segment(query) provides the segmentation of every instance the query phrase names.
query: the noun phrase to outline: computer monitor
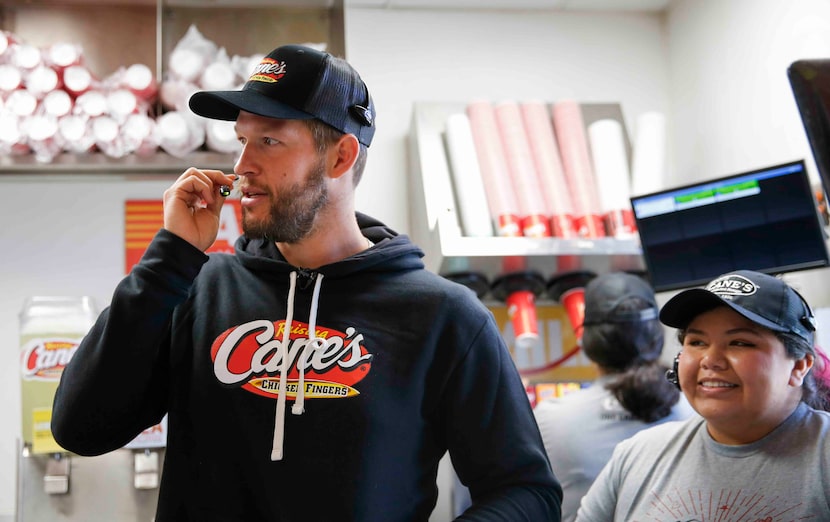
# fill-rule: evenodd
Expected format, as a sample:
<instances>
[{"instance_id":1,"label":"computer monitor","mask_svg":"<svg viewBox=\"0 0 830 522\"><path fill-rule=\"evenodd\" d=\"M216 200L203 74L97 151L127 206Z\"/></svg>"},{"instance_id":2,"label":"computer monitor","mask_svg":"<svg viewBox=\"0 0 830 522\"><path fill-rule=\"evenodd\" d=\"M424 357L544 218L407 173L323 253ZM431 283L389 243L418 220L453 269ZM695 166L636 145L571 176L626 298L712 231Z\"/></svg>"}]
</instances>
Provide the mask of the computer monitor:
<instances>
[{"instance_id":1,"label":"computer monitor","mask_svg":"<svg viewBox=\"0 0 830 522\"><path fill-rule=\"evenodd\" d=\"M703 285L720 274L739 269L748 269L773 274L829 266L828 254L824 229L803 160L792 162L630 198L638 229L644 261L650 282L657 292Z\"/></svg>"},{"instance_id":2,"label":"computer monitor","mask_svg":"<svg viewBox=\"0 0 830 522\"><path fill-rule=\"evenodd\" d=\"M802 121L815 161L819 176L825 192L830 191L830 59L804 59L793 62L787 69L787 74Z\"/></svg>"}]
</instances>

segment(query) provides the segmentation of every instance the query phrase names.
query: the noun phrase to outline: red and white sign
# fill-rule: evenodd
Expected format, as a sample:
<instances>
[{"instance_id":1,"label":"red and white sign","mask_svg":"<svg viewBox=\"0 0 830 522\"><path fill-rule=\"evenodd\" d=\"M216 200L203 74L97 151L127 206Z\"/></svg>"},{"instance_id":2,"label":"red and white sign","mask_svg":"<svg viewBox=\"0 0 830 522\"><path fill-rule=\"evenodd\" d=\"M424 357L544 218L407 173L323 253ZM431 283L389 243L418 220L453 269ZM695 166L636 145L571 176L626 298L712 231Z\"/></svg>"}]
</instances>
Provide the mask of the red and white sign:
<instances>
[{"instance_id":1,"label":"red and white sign","mask_svg":"<svg viewBox=\"0 0 830 522\"><path fill-rule=\"evenodd\" d=\"M162 200L126 200L125 205L125 273L129 273L133 266L138 262L155 235L163 226L163 205ZM219 231L214 244L205 252L220 252L233 253L235 240L242 234L241 221L241 207L238 199L227 199L221 210Z\"/></svg>"}]
</instances>

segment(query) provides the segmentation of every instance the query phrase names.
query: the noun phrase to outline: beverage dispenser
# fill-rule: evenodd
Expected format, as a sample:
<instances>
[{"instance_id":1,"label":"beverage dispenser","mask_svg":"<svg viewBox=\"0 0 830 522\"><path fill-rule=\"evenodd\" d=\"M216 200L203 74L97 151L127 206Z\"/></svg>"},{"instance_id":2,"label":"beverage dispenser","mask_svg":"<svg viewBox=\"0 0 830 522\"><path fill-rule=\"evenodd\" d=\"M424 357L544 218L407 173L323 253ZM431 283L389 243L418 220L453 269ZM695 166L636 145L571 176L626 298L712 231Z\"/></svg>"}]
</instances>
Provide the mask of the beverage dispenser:
<instances>
[{"instance_id":1,"label":"beverage dispenser","mask_svg":"<svg viewBox=\"0 0 830 522\"><path fill-rule=\"evenodd\" d=\"M51 431L52 404L63 370L70 361L99 314L91 297L81 296L70 297L36 296L26 299L19 316L20 324L21 426L17 481L17 521L60 522L74 520L89 522L120 520L151 520L155 512L164 447L166 443L166 422L148 429L124 448L96 457L83 457L66 452L55 440Z\"/></svg>"},{"instance_id":2,"label":"beverage dispenser","mask_svg":"<svg viewBox=\"0 0 830 522\"><path fill-rule=\"evenodd\" d=\"M53 399L64 367L69 363L83 337L92 325L97 315L93 300L89 297L60 297L36 296L26 299L20 315L21 427L21 438L24 450L34 455L55 455L63 452L52 436L50 425ZM56 456L48 471L61 471L56 475L47 474L47 481L44 486L49 493L65 493L68 489L68 461Z\"/></svg>"}]
</instances>

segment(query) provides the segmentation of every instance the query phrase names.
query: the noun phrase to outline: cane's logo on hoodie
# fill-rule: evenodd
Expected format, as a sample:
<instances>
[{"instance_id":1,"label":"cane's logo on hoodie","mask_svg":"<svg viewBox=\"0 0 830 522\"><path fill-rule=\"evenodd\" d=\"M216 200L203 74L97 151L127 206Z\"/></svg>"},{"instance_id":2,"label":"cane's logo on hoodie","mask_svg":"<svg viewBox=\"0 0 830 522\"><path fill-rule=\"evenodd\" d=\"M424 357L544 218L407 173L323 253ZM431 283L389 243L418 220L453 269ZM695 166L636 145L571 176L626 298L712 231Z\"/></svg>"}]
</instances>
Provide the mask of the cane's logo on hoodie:
<instances>
[{"instance_id":1,"label":"cane's logo on hoodie","mask_svg":"<svg viewBox=\"0 0 830 522\"><path fill-rule=\"evenodd\" d=\"M308 324L294 321L288 336L287 346L283 346L285 321L254 320L228 329L215 340L211 348L215 376L221 383L231 386L240 386L248 391L266 397L277 398L279 393L281 366L287 353L286 388L286 398L295 398L302 378L304 398L342 398L360 394L354 386L369 374L373 357L362 344L363 336L351 327L344 332L317 326L314 342L309 340Z\"/></svg>"}]
</instances>

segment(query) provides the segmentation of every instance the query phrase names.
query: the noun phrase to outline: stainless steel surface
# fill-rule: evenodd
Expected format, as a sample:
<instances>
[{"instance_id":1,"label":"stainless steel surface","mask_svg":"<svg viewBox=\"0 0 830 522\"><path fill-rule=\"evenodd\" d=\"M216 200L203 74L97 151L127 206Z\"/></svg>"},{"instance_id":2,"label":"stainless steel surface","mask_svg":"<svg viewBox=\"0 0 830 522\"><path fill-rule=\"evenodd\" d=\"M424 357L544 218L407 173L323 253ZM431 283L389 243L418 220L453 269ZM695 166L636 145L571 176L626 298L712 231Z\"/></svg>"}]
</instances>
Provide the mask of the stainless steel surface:
<instances>
[{"instance_id":1,"label":"stainless steel surface","mask_svg":"<svg viewBox=\"0 0 830 522\"><path fill-rule=\"evenodd\" d=\"M134 484L134 451L122 449L97 457L64 456L69 463L69 490L64 494L50 494L44 490L44 480L53 457L49 455L28 455L23 451L19 452L18 467L18 493L17 522L54 522L73 521L96 522L149 522L153 520L158 496L158 489L135 489ZM163 450L158 457L163 461Z\"/></svg>"}]
</instances>

